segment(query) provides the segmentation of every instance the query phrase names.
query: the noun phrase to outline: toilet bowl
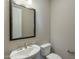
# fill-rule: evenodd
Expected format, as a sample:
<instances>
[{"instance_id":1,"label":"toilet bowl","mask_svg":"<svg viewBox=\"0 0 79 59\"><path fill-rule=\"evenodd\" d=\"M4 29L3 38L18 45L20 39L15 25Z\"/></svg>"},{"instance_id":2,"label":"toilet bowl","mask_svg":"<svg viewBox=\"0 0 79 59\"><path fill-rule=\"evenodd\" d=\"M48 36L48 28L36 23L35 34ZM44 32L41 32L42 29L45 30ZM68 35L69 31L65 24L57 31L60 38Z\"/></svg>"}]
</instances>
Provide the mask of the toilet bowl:
<instances>
[{"instance_id":1,"label":"toilet bowl","mask_svg":"<svg viewBox=\"0 0 79 59\"><path fill-rule=\"evenodd\" d=\"M51 44L49 43L45 43L47 44L44 44L40 46L41 48L41 54L43 57L44 55L46 59L62 59L62 57L61 57L57 54L56 54L52 52L51 54Z\"/></svg>"},{"instance_id":2,"label":"toilet bowl","mask_svg":"<svg viewBox=\"0 0 79 59\"><path fill-rule=\"evenodd\" d=\"M54 53L52 53L48 55L47 54L46 59L62 59L60 56Z\"/></svg>"}]
</instances>

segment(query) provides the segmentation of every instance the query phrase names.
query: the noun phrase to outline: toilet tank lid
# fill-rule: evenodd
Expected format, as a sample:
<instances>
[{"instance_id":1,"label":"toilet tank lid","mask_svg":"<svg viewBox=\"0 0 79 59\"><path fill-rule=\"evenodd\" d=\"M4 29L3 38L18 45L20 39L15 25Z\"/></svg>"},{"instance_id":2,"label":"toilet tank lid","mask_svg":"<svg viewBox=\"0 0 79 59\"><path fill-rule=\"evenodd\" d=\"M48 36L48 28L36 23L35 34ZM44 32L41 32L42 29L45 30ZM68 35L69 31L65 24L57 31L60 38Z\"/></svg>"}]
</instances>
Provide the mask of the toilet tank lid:
<instances>
[{"instance_id":1,"label":"toilet tank lid","mask_svg":"<svg viewBox=\"0 0 79 59\"><path fill-rule=\"evenodd\" d=\"M52 45L51 44L51 43L46 43L42 45L39 47L44 48Z\"/></svg>"}]
</instances>

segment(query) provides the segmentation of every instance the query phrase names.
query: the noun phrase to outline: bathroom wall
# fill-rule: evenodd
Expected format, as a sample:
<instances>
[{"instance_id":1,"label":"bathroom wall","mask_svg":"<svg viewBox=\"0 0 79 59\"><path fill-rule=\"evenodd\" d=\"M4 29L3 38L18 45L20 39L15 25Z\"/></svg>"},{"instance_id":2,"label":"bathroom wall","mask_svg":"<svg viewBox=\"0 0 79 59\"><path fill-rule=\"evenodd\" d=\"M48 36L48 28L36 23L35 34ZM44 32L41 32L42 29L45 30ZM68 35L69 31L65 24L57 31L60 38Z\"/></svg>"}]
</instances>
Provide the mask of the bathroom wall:
<instances>
[{"instance_id":1,"label":"bathroom wall","mask_svg":"<svg viewBox=\"0 0 79 59\"><path fill-rule=\"evenodd\" d=\"M36 37L34 38L25 39L21 40L10 41L9 36L10 36L9 31L9 10L10 12L9 7L9 1L7 0L5 0L5 11L4 9L5 14L4 17L5 15L4 24L4 28L5 26L4 35L5 33L4 37L5 35L4 39L5 37L4 44L5 42L4 47L4 49L5 59L9 59L9 55L11 50L14 49L18 48L16 47L20 47L24 46L24 43L27 42L27 43L32 42L37 42L35 43L39 45L47 42L49 42L50 36L50 14L49 13L50 9L49 6L50 8L49 4L50 6L49 0L33 0L33 5L32 5L36 10L36 29L37 27L36 32Z\"/></svg>"},{"instance_id":2,"label":"bathroom wall","mask_svg":"<svg viewBox=\"0 0 79 59\"><path fill-rule=\"evenodd\" d=\"M60 55L63 59L75 59L74 56L75 55L68 54L67 51L68 49L72 51L76 50L75 49L75 5L74 7L75 3L74 1L76 0L51 0L51 41L52 45L55 50L56 53Z\"/></svg>"}]
</instances>

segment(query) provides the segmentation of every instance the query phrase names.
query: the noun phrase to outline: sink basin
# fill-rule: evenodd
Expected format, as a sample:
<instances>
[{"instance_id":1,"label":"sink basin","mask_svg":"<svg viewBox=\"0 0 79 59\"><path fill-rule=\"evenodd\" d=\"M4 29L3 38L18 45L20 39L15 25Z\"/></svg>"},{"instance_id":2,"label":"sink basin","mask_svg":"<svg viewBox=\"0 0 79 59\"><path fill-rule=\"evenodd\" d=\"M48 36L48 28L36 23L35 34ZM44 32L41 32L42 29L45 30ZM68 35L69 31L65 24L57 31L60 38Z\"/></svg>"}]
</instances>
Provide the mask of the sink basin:
<instances>
[{"instance_id":1,"label":"sink basin","mask_svg":"<svg viewBox=\"0 0 79 59\"><path fill-rule=\"evenodd\" d=\"M40 47L37 45L29 45L31 46L27 46L27 48L21 47L23 48L17 49L11 52L10 57L12 59L26 59L30 58L40 52Z\"/></svg>"}]
</instances>

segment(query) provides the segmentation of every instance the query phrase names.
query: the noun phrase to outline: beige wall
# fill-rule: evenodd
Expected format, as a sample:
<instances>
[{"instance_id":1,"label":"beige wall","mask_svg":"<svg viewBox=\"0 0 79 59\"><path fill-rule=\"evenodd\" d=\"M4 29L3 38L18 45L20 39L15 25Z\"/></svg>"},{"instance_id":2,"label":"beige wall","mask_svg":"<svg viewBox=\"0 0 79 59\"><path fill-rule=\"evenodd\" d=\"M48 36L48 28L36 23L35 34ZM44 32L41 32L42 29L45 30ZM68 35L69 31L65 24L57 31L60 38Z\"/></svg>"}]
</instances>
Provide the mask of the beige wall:
<instances>
[{"instance_id":1,"label":"beige wall","mask_svg":"<svg viewBox=\"0 0 79 59\"><path fill-rule=\"evenodd\" d=\"M52 45L54 48L57 54L58 54L64 59L75 59L73 55L68 54L67 51L68 49L72 51L76 50L75 49L75 11L74 13L75 6L74 8L75 3L74 5L75 1L74 3L75 0L51 0L51 41Z\"/></svg>"},{"instance_id":2,"label":"beige wall","mask_svg":"<svg viewBox=\"0 0 79 59\"><path fill-rule=\"evenodd\" d=\"M5 30L3 31L5 31L4 35L5 33L5 38L4 43L5 43L4 47L5 51L4 49L5 54L4 52L5 55L5 59L8 59L9 53L10 55L10 50L11 50L19 46L24 46L25 41L26 42L29 43L31 40L35 42L40 45L40 44L44 43L49 42L50 36L49 38L50 32L49 33L50 28L49 24L50 26L50 21L49 17L50 19L49 15L50 17L49 10L49 0L33 0L33 6L36 10L37 15L36 16L36 21L37 31L36 29L37 36L34 38L25 39L21 40L9 41L9 4L8 0L5 0L5 21L4 19L5 23Z\"/></svg>"}]
</instances>

